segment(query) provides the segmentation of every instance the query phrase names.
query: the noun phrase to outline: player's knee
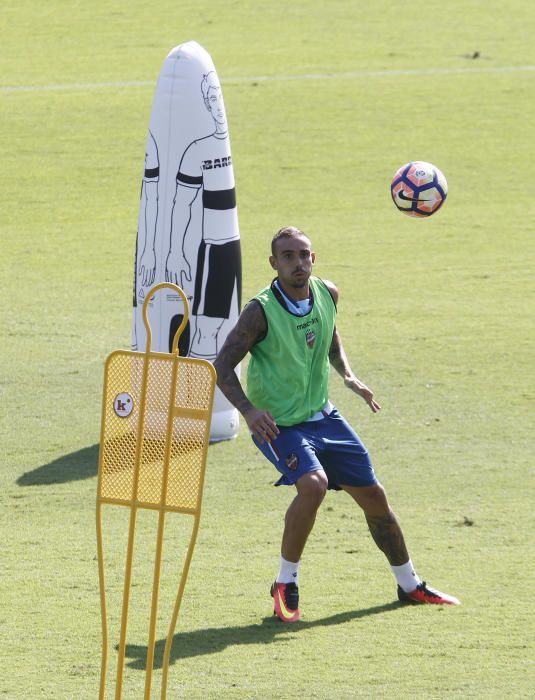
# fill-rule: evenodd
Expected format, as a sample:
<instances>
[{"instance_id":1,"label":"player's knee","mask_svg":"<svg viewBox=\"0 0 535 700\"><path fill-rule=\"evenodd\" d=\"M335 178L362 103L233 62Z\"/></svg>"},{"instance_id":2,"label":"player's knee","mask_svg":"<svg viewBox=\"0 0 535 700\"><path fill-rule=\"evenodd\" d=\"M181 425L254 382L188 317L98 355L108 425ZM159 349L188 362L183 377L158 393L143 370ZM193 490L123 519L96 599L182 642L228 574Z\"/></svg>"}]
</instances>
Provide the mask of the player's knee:
<instances>
[{"instance_id":1,"label":"player's knee","mask_svg":"<svg viewBox=\"0 0 535 700\"><path fill-rule=\"evenodd\" d=\"M391 510L384 487L378 482L371 486L355 489L352 495L363 510L366 515L377 516L382 516L386 517L391 515Z\"/></svg>"},{"instance_id":2,"label":"player's knee","mask_svg":"<svg viewBox=\"0 0 535 700\"><path fill-rule=\"evenodd\" d=\"M299 495L315 503L319 506L324 499L328 486L328 480L325 472L319 470L306 474L301 477L297 483L297 487Z\"/></svg>"}]
</instances>

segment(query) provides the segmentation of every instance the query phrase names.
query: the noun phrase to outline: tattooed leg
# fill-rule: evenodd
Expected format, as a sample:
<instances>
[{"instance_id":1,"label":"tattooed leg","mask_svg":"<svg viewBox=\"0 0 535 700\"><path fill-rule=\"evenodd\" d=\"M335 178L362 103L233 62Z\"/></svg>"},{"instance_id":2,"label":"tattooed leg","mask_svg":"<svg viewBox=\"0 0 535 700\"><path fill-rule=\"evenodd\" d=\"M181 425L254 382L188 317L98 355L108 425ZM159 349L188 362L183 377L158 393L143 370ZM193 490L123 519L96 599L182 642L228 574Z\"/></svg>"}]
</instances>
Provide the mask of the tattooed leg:
<instances>
[{"instance_id":1,"label":"tattooed leg","mask_svg":"<svg viewBox=\"0 0 535 700\"><path fill-rule=\"evenodd\" d=\"M399 566L408 562L409 556L398 520L394 513L390 511L389 515L383 516L370 516L366 515L366 518L370 532L377 546L384 552L390 565L395 566Z\"/></svg>"},{"instance_id":2,"label":"tattooed leg","mask_svg":"<svg viewBox=\"0 0 535 700\"><path fill-rule=\"evenodd\" d=\"M344 490L350 494L363 510L367 521L370 532L376 544L385 554L390 565L399 566L409 561L409 555L405 543L402 531L397 518L390 507L383 487L378 483L368 487L359 487L343 486Z\"/></svg>"}]
</instances>

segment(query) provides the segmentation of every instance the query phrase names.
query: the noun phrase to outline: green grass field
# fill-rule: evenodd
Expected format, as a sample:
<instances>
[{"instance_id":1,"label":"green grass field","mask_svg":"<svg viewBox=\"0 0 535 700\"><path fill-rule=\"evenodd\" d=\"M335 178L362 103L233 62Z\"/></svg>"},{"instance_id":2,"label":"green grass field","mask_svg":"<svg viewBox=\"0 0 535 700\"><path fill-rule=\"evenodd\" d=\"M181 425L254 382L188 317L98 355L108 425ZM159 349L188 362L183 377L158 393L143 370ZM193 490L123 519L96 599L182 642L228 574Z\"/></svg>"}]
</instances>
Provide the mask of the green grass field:
<instances>
[{"instance_id":1,"label":"green grass field","mask_svg":"<svg viewBox=\"0 0 535 700\"><path fill-rule=\"evenodd\" d=\"M533 408L534 198L530 195L535 141L535 5L527 0L426 2L225 2L91 2L4 0L1 14L0 100L2 107L1 405L0 531L2 536L0 697L86 700L98 697L101 634L94 520L103 362L112 349L130 347L132 269L144 149L155 81L170 48L194 38L211 53L223 84L233 150L243 251L245 300L269 280L268 245L274 231L290 222L310 233L318 255L316 273L334 281L341 290L338 325L356 373L372 387L384 410L375 416L332 376L332 397L363 437L404 529L416 568L430 583L462 598L460 609L406 608L395 604L395 581L354 506L344 494L328 493L300 568L303 622L285 627L271 616L269 585L277 571L283 513L293 493L271 487L276 475L242 430L237 440L210 447L201 526L173 647L168 698L533 698L535 684L533 573ZM142 698L155 521L141 513L123 697ZM397 212L389 197L389 181L398 166L414 158L434 162L446 173L451 191L443 209L431 220L417 222ZM157 698L164 638L190 523L184 516L169 520L154 689ZM125 513L108 510L110 632L117 641L126 529ZM109 697L113 696L115 652L111 653Z\"/></svg>"}]
</instances>

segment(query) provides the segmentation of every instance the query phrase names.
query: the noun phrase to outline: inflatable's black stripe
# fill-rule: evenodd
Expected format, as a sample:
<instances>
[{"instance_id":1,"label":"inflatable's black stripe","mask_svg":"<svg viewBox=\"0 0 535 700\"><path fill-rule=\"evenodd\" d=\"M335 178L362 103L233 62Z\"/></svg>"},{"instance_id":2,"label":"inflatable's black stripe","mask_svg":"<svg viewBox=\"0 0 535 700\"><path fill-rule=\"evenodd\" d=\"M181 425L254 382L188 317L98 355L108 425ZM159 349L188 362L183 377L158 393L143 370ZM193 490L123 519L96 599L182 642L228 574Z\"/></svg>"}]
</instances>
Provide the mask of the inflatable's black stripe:
<instances>
[{"instance_id":1,"label":"inflatable's black stripe","mask_svg":"<svg viewBox=\"0 0 535 700\"><path fill-rule=\"evenodd\" d=\"M196 185L200 186L203 182L202 176L191 176L178 172L176 179L178 183L182 183L186 185Z\"/></svg>"},{"instance_id":2,"label":"inflatable's black stripe","mask_svg":"<svg viewBox=\"0 0 535 700\"><path fill-rule=\"evenodd\" d=\"M203 204L205 208L220 210L226 210L236 208L236 201L235 188L216 191L204 190L203 193Z\"/></svg>"}]
</instances>

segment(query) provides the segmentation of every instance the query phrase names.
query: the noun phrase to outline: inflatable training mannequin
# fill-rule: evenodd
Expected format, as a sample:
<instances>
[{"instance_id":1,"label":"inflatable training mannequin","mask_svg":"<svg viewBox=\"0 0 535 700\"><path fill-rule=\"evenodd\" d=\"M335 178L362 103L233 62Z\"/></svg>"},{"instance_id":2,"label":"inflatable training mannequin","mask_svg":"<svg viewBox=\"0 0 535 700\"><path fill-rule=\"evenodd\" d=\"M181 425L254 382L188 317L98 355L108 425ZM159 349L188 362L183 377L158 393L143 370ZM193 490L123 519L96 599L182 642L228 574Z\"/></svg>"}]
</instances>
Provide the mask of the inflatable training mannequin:
<instances>
[{"instance_id":1,"label":"inflatable training mannequin","mask_svg":"<svg viewBox=\"0 0 535 700\"><path fill-rule=\"evenodd\" d=\"M238 319L241 300L241 253L233 168L227 122L221 85L211 57L198 43L191 41L175 47L164 61L156 86L146 145L144 172L142 180L135 259L132 344L133 350L145 350L146 338L141 312L146 295L152 286L160 282L172 282L183 289L191 305L190 323L181 337L180 354L213 361L226 336ZM157 295L149 304L152 330L154 351L169 352L173 338L183 316L177 313L178 297L171 293ZM233 438L238 434L238 412L217 389L215 396L211 427L211 441Z\"/></svg>"}]
</instances>

